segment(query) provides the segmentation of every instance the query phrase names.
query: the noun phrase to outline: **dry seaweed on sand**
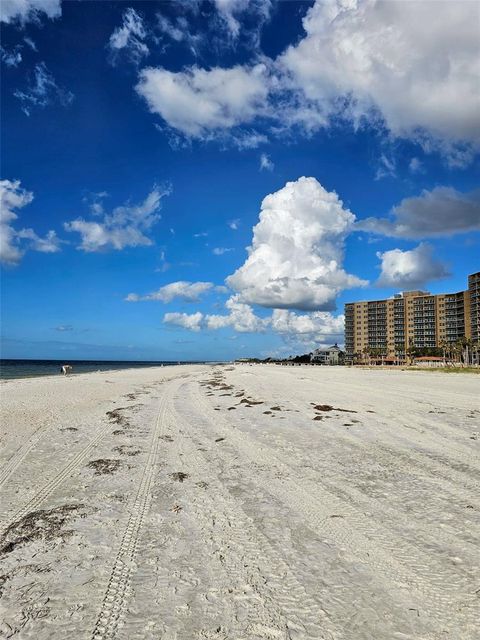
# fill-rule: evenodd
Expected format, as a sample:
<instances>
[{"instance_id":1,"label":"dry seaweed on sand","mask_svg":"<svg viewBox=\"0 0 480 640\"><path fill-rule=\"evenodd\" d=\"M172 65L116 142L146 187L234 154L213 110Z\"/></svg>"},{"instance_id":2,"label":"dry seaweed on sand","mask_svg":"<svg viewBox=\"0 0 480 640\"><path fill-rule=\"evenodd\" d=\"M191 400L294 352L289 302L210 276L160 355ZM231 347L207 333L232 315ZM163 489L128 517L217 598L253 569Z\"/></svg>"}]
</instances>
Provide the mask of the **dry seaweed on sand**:
<instances>
[{"instance_id":1,"label":"dry seaweed on sand","mask_svg":"<svg viewBox=\"0 0 480 640\"><path fill-rule=\"evenodd\" d=\"M98 459L90 461L87 465L88 468L94 469L96 475L103 475L112 474L120 468L122 464L120 460L114 459Z\"/></svg>"},{"instance_id":2,"label":"dry seaweed on sand","mask_svg":"<svg viewBox=\"0 0 480 640\"><path fill-rule=\"evenodd\" d=\"M110 421L114 423L119 425L124 426L128 425L128 422L125 417L120 412L126 409L124 408L119 408L109 411L106 412L107 417L111 420Z\"/></svg>"},{"instance_id":3,"label":"dry seaweed on sand","mask_svg":"<svg viewBox=\"0 0 480 640\"><path fill-rule=\"evenodd\" d=\"M313 405L313 409L317 411L328 412L333 411L346 412L353 413L357 413L357 411L334 407L332 405L324 404L315 404L317 405Z\"/></svg>"},{"instance_id":4,"label":"dry seaweed on sand","mask_svg":"<svg viewBox=\"0 0 480 640\"><path fill-rule=\"evenodd\" d=\"M122 455L125 455L133 457L141 453L141 450L136 448L132 445L119 445L121 446L114 447L113 451L114 451Z\"/></svg>"},{"instance_id":5,"label":"dry seaweed on sand","mask_svg":"<svg viewBox=\"0 0 480 640\"><path fill-rule=\"evenodd\" d=\"M72 532L62 530L64 525L70 520L78 515L78 511L84 508L84 504L68 504L48 510L40 509L27 514L7 527L0 539L0 556L4 555L13 551L19 546L38 540L44 540L48 541L59 537L63 539Z\"/></svg>"},{"instance_id":6,"label":"dry seaweed on sand","mask_svg":"<svg viewBox=\"0 0 480 640\"><path fill-rule=\"evenodd\" d=\"M187 473L181 472L175 472L170 474L171 478L179 482L183 483L184 480L189 477Z\"/></svg>"}]
</instances>

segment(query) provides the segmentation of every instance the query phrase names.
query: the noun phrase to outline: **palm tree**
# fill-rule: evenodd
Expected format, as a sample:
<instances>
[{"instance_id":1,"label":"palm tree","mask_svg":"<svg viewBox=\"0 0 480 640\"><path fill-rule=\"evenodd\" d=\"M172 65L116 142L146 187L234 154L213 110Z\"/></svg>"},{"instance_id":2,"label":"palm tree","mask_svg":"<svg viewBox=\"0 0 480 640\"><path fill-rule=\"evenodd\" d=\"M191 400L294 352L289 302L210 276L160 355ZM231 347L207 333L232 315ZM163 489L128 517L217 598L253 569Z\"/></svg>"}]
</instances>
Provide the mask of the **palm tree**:
<instances>
[{"instance_id":1,"label":"palm tree","mask_svg":"<svg viewBox=\"0 0 480 640\"><path fill-rule=\"evenodd\" d=\"M447 341L445 340L441 340L439 344L439 346L442 350L443 356L443 363L445 367L446 365L446 358L447 350L449 346Z\"/></svg>"},{"instance_id":2,"label":"palm tree","mask_svg":"<svg viewBox=\"0 0 480 640\"><path fill-rule=\"evenodd\" d=\"M364 363L366 359L369 366L370 365L370 361L371 349L367 346L365 346L362 351L362 353L364 356Z\"/></svg>"},{"instance_id":3,"label":"palm tree","mask_svg":"<svg viewBox=\"0 0 480 640\"><path fill-rule=\"evenodd\" d=\"M462 364L463 346L463 338L458 338L452 345L455 361L459 363L460 364Z\"/></svg>"},{"instance_id":4,"label":"palm tree","mask_svg":"<svg viewBox=\"0 0 480 640\"><path fill-rule=\"evenodd\" d=\"M472 347L472 365L479 365L480 363L480 342L473 342Z\"/></svg>"},{"instance_id":5,"label":"palm tree","mask_svg":"<svg viewBox=\"0 0 480 640\"><path fill-rule=\"evenodd\" d=\"M404 352L405 348L405 344L402 342L395 344L395 355L397 362L398 366L400 364L401 356Z\"/></svg>"},{"instance_id":6,"label":"palm tree","mask_svg":"<svg viewBox=\"0 0 480 640\"><path fill-rule=\"evenodd\" d=\"M413 364L413 358L416 352L416 347L414 346L414 342L413 338L410 338L409 341L408 347L406 351L406 355L408 356L408 360L409 360L408 364L411 365Z\"/></svg>"}]
</instances>

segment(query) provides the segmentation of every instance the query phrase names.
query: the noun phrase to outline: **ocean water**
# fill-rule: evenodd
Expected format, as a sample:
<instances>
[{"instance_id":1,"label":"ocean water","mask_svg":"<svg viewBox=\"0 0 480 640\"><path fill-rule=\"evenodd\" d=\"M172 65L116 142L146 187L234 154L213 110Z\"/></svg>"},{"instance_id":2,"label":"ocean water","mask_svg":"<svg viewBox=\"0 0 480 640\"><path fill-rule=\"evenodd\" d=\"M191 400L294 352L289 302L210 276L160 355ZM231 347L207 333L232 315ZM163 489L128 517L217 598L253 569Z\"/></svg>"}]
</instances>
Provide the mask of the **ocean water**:
<instances>
[{"instance_id":1,"label":"ocean water","mask_svg":"<svg viewBox=\"0 0 480 640\"><path fill-rule=\"evenodd\" d=\"M150 362L140 361L108 361L86 360L69 361L65 360L32 360L10 359L0 359L0 379L11 379L51 375L61 375L61 366L65 364L70 364L73 368L72 375L89 372L112 370L119 370L131 368L149 367L165 365L189 364L189 362L182 362L154 361Z\"/></svg>"}]
</instances>

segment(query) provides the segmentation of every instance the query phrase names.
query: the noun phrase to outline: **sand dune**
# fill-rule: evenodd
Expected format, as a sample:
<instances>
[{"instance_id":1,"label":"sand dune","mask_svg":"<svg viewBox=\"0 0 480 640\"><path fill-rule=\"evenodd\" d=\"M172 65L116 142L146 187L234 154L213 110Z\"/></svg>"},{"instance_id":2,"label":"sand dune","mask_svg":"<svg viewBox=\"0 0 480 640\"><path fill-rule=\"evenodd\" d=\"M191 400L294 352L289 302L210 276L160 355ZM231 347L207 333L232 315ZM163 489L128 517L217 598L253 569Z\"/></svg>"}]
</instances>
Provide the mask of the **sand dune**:
<instances>
[{"instance_id":1,"label":"sand dune","mask_svg":"<svg viewBox=\"0 0 480 640\"><path fill-rule=\"evenodd\" d=\"M0 433L0 638L163 640L284 640L292 639L393 640L472 640L480 636L480 491L480 380L478 376L335 368L201 365L130 370L6 382L1 387L3 412Z\"/></svg>"}]
</instances>

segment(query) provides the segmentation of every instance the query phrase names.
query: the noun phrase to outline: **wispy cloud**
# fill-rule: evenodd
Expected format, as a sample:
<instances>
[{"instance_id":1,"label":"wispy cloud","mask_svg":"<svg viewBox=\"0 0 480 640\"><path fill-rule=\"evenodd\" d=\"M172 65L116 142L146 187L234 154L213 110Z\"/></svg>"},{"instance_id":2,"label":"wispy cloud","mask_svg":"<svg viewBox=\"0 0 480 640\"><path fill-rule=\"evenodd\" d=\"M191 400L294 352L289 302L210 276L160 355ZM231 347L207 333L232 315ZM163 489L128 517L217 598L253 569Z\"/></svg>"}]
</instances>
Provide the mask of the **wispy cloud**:
<instances>
[{"instance_id":1,"label":"wispy cloud","mask_svg":"<svg viewBox=\"0 0 480 640\"><path fill-rule=\"evenodd\" d=\"M167 186L162 188L156 187L148 194L144 201L136 205L127 204L115 208L111 214L104 214L100 220L90 221L80 218L65 223L64 228L69 232L78 232L81 237L81 243L78 248L86 252L94 252L109 249L121 250L129 246L133 247L151 245L152 241L146 234L161 218L160 211L162 198L171 193L171 188Z\"/></svg>"},{"instance_id":2,"label":"wispy cloud","mask_svg":"<svg viewBox=\"0 0 480 640\"><path fill-rule=\"evenodd\" d=\"M21 50L21 46L17 44L12 50L8 50L5 48L0 46L0 57L2 62L8 67L16 67L21 63L22 59Z\"/></svg>"},{"instance_id":3,"label":"wispy cloud","mask_svg":"<svg viewBox=\"0 0 480 640\"><path fill-rule=\"evenodd\" d=\"M125 10L122 17L122 25L115 30L110 37L108 45L112 58L112 63L116 62L119 53L123 51L128 55L131 60L137 64L145 57L149 55L149 49L145 41L147 37L147 32L142 17L131 7Z\"/></svg>"},{"instance_id":4,"label":"wispy cloud","mask_svg":"<svg viewBox=\"0 0 480 640\"><path fill-rule=\"evenodd\" d=\"M129 302L148 301L158 301L167 303L177 298L189 302L198 302L201 296L207 292L216 289L215 285L210 282L199 282L178 281L167 284L156 291L145 295L141 295L133 293L128 294L125 300Z\"/></svg>"},{"instance_id":5,"label":"wispy cloud","mask_svg":"<svg viewBox=\"0 0 480 640\"><path fill-rule=\"evenodd\" d=\"M54 330L60 332L70 332L74 330L74 327L71 325L59 325L55 327Z\"/></svg>"},{"instance_id":6,"label":"wispy cloud","mask_svg":"<svg viewBox=\"0 0 480 640\"><path fill-rule=\"evenodd\" d=\"M234 248L219 247L217 247L213 249L212 252L214 255L219 256L224 255L224 254L229 252L234 251Z\"/></svg>"},{"instance_id":7,"label":"wispy cloud","mask_svg":"<svg viewBox=\"0 0 480 640\"><path fill-rule=\"evenodd\" d=\"M37 52L38 50L36 44L33 40L32 38L25 36L24 39L24 41L27 45L32 51Z\"/></svg>"},{"instance_id":8,"label":"wispy cloud","mask_svg":"<svg viewBox=\"0 0 480 640\"><path fill-rule=\"evenodd\" d=\"M33 22L40 25L40 18L44 15L51 19L55 19L61 15L61 0L2 0L0 3L0 22L10 23L17 22L23 26L28 22Z\"/></svg>"},{"instance_id":9,"label":"wispy cloud","mask_svg":"<svg viewBox=\"0 0 480 640\"><path fill-rule=\"evenodd\" d=\"M269 171L273 171L274 167L274 164L266 153L262 153L260 156L260 171L265 170Z\"/></svg>"},{"instance_id":10,"label":"wispy cloud","mask_svg":"<svg viewBox=\"0 0 480 640\"><path fill-rule=\"evenodd\" d=\"M13 95L20 101L22 110L27 116L31 115L32 110L39 108L44 108L48 105L57 103L65 107L71 104L75 97L73 93L58 85L53 76L47 68L43 61L35 66L30 83L25 90L16 90Z\"/></svg>"}]
</instances>

